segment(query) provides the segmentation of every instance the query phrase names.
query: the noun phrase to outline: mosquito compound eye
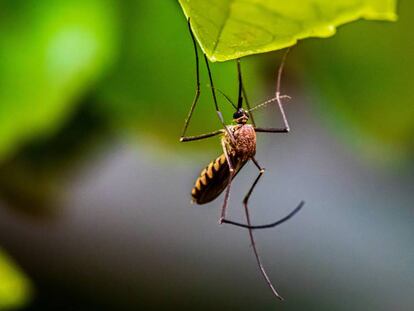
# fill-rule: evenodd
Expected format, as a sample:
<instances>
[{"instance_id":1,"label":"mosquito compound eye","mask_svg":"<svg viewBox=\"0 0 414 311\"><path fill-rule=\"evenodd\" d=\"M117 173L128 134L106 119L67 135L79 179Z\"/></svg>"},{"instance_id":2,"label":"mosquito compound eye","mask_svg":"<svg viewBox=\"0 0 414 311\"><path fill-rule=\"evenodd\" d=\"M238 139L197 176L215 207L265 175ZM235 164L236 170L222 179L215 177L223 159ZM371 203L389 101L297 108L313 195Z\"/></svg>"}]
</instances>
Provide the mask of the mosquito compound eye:
<instances>
[{"instance_id":1,"label":"mosquito compound eye","mask_svg":"<svg viewBox=\"0 0 414 311\"><path fill-rule=\"evenodd\" d=\"M246 113L241 109L240 109L233 114L233 119L238 119L244 116L246 116Z\"/></svg>"}]
</instances>

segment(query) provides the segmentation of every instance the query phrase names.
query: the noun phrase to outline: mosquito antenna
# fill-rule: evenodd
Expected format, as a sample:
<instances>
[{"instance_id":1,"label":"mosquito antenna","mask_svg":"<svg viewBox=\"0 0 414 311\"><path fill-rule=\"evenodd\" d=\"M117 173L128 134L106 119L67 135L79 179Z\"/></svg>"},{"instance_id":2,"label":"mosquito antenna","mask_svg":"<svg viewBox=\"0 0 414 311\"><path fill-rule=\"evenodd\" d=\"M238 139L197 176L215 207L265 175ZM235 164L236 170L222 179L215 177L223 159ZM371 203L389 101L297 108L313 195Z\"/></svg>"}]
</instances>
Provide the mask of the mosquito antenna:
<instances>
[{"instance_id":1,"label":"mosquito antenna","mask_svg":"<svg viewBox=\"0 0 414 311\"><path fill-rule=\"evenodd\" d=\"M265 106L270 103L277 101L278 99L290 99L292 98L288 95L279 95L279 96L278 98L276 97L270 99L260 104L259 104L252 108L247 111L250 112L257 109Z\"/></svg>"},{"instance_id":2,"label":"mosquito antenna","mask_svg":"<svg viewBox=\"0 0 414 311\"><path fill-rule=\"evenodd\" d=\"M214 89L217 91L226 98L227 101L236 109L237 109L237 107L232 100L231 100L229 96L227 96L224 92L217 88ZM211 86L209 87L213 88L215 87Z\"/></svg>"},{"instance_id":3,"label":"mosquito antenna","mask_svg":"<svg viewBox=\"0 0 414 311\"><path fill-rule=\"evenodd\" d=\"M241 109L242 107L242 100L243 102L242 91L243 87L242 82L241 69L240 62L240 58L237 59L238 77L239 84L238 95L238 102L237 109Z\"/></svg>"}]
</instances>

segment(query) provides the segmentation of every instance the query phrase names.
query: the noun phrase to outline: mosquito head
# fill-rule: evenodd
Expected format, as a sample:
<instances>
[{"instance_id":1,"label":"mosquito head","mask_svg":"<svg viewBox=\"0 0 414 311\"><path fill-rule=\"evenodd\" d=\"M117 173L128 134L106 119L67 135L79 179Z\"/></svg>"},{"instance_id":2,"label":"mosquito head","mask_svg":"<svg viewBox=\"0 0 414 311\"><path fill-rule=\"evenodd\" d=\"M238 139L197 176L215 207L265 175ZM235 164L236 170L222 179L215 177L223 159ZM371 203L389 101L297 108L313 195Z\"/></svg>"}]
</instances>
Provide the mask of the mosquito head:
<instances>
[{"instance_id":1,"label":"mosquito head","mask_svg":"<svg viewBox=\"0 0 414 311\"><path fill-rule=\"evenodd\" d=\"M233 120L238 124L243 124L247 123L248 119L249 119L249 115L248 114L243 108L239 108L233 115Z\"/></svg>"}]
</instances>

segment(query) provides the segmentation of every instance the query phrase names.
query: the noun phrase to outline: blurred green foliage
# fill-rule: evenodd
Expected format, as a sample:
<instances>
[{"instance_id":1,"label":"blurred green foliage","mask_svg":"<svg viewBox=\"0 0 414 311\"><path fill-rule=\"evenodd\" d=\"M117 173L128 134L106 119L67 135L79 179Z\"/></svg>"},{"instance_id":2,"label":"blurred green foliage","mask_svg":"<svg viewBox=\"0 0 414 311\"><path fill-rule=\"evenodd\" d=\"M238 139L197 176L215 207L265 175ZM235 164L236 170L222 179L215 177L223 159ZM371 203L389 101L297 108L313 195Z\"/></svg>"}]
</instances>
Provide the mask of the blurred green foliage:
<instances>
[{"instance_id":1,"label":"blurred green foliage","mask_svg":"<svg viewBox=\"0 0 414 311\"><path fill-rule=\"evenodd\" d=\"M412 158L414 147L414 96L412 92L412 86L414 67L414 44L412 33L414 22L411 13L414 9L414 1L401 1L399 12L399 22L390 24L359 22L343 28L336 36L328 40L306 41L298 50L303 60L301 73L306 79L309 92L314 95L313 100L335 133L340 133L360 155L375 163L391 164L406 163Z\"/></svg>"},{"instance_id":2,"label":"blurred green foliage","mask_svg":"<svg viewBox=\"0 0 414 311\"><path fill-rule=\"evenodd\" d=\"M21 307L27 303L30 299L32 291L31 285L29 281L15 264L0 250L0 310L8 310L15 309Z\"/></svg>"},{"instance_id":3,"label":"blurred green foliage","mask_svg":"<svg viewBox=\"0 0 414 311\"><path fill-rule=\"evenodd\" d=\"M295 44L297 40L312 37L327 37L335 34L336 26L361 18L387 20L396 20L396 0L311 0L305 1L301 0L279 1L257 0L252 1L238 0L217 0L213 1L197 0L179 0L187 18L191 18L191 24L202 48L212 61L224 61L253 54L278 50Z\"/></svg>"},{"instance_id":4,"label":"blurred green foliage","mask_svg":"<svg viewBox=\"0 0 414 311\"><path fill-rule=\"evenodd\" d=\"M117 24L117 8L114 1L106 0L84 0L42 1L30 0L28 1L2 1L0 5L0 160L16 151L21 144L40 136L48 136L61 126L68 117L85 90L93 86L102 73L112 61L116 50Z\"/></svg>"},{"instance_id":5,"label":"blurred green foliage","mask_svg":"<svg viewBox=\"0 0 414 311\"><path fill-rule=\"evenodd\" d=\"M100 115L95 113L95 107L90 103L82 103L74 115L52 136L47 139L35 139L21 147L20 152L12 156L0 166L0 196L2 201L15 210L23 212L27 215L39 217L57 216L60 197L67 187L67 180L82 169L85 161L102 144L102 140L108 139L106 126Z\"/></svg>"}]
</instances>

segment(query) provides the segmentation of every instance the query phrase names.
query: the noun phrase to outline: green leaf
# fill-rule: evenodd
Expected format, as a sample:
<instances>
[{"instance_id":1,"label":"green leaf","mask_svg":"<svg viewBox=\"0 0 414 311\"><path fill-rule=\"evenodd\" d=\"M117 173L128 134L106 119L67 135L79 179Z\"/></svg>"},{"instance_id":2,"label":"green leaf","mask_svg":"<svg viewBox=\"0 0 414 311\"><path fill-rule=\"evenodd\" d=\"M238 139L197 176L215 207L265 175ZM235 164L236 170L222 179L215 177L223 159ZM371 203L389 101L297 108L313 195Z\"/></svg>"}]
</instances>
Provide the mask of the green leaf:
<instances>
[{"instance_id":1,"label":"green leaf","mask_svg":"<svg viewBox=\"0 0 414 311\"><path fill-rule=\"evenodd\" d=\"M18 308L24 306L29 300L31 296L32 292L31 285L29 281L15 264L0 250L0 310L8 310Z\"/></svg>"},{"instance_id":2,"label":"green leaf","mask_svg":"<svg viewBox=\"0 0 414 311\"><path fill-rule=\"evenodd\" d=\"M72 113L79 98L102 74L104 69L111 63L114 53L115 28L116 16L113 2L109 0L82 0L43 1L30 0L26 1L7 1L1 4L0 15L0 160L3 161L19 149L21 145L34 138L52 135Z\"/></svg>"},{"instance_id":3,"label":"green leaf","mask_svg":"<svg viewBox=\"0 0 414 311\"><path fill-rule=\"evenodd\" d=\"M260 0L179 0L186 17L191 19L192 28L203 50L211 61L224 61L244 56L281 49L295 44L298 40L310 37L328 37L335 34L336 26L362 18L376 20L385 20L394 21L397 17L395 12L396 6L396 0L297 0L280 1Z\"/></svg>"}]
</instances>

